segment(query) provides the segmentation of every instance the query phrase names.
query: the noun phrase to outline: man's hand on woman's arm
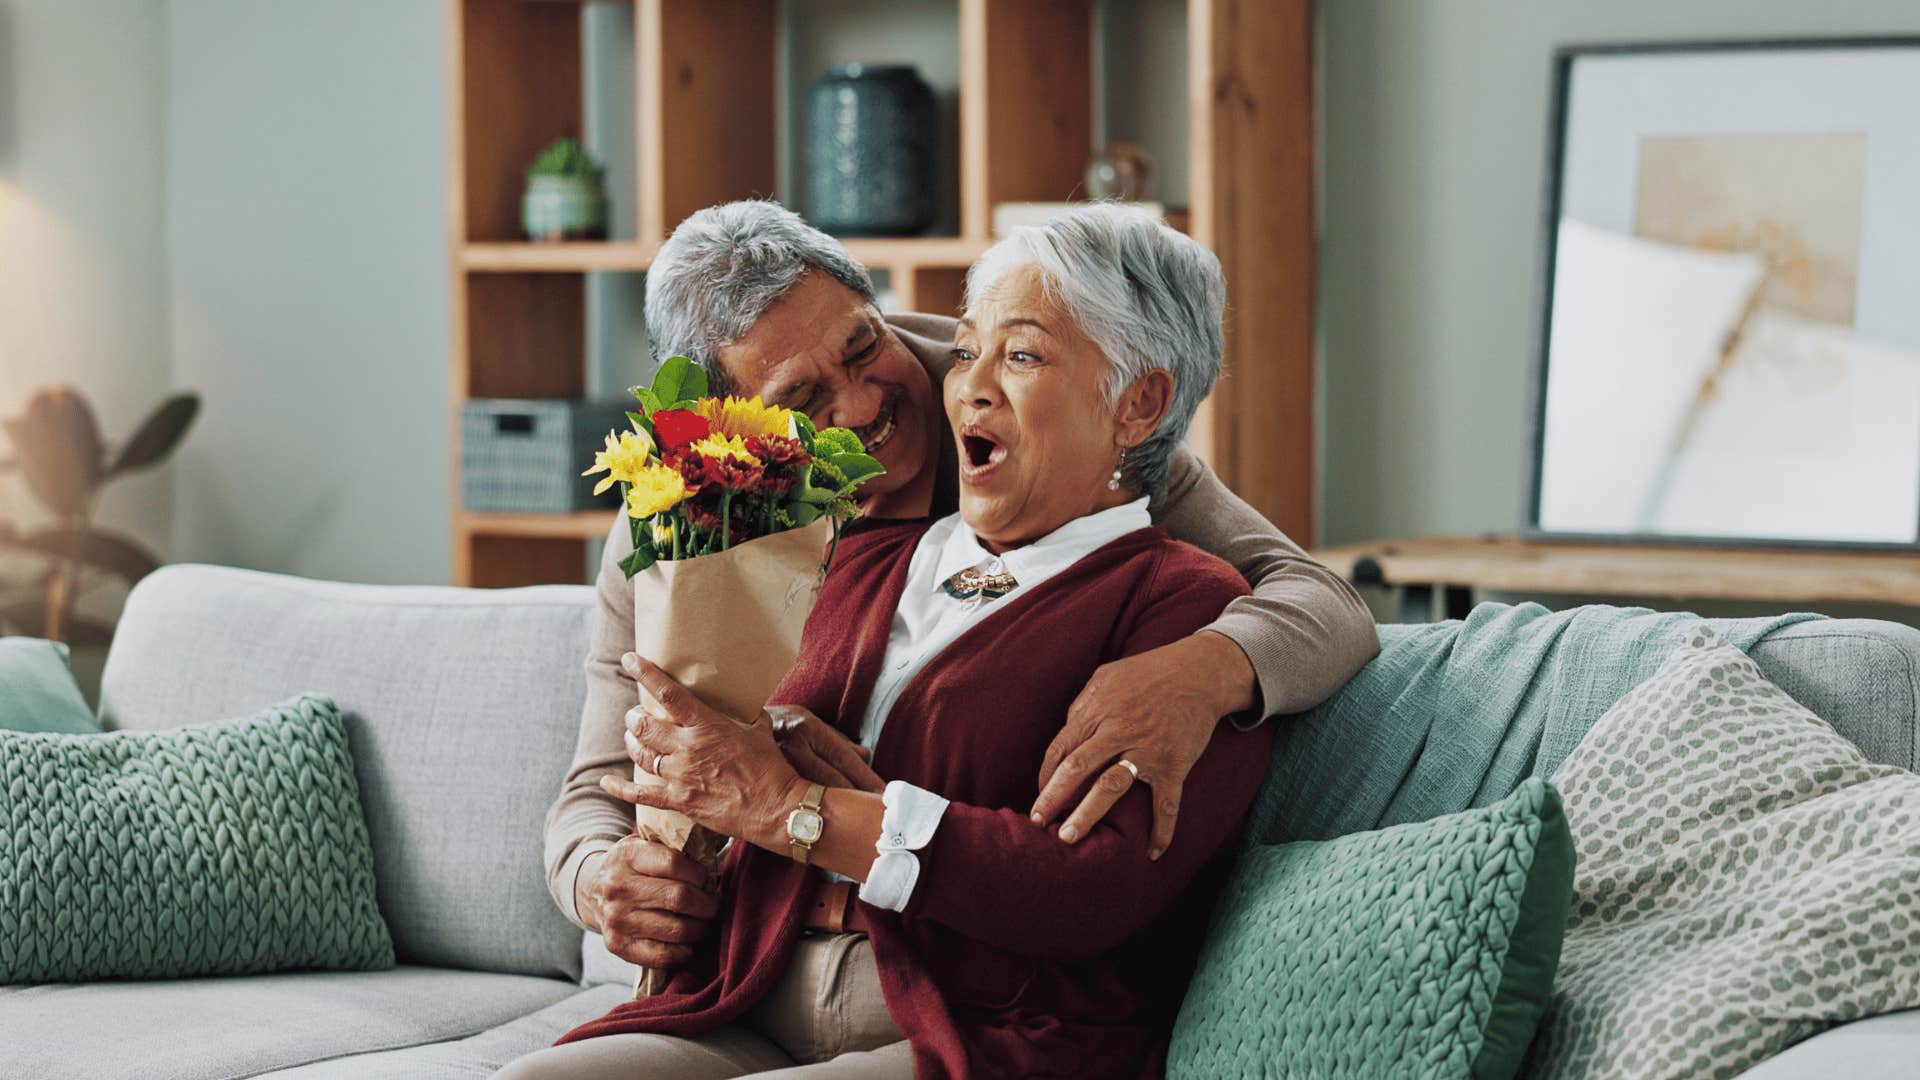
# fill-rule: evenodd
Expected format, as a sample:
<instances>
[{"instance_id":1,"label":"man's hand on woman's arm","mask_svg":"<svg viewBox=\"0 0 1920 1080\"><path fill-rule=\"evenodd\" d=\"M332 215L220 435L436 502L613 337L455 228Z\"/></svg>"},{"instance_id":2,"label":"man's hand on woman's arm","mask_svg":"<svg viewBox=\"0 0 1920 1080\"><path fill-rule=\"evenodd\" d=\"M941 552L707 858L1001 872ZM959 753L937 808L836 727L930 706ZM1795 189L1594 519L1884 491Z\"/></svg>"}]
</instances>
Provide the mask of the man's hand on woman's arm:
<instances>
[{"instance_id":1,"label":"man's hand on woman's arm","mask_svg":"<svg viewBox=\"0 0 1920 1080\"><path fill-rule=\"evenodd\" d=\"M1153 824L1146 855L1157 860L1173 840L1185 779L1208 746L1221 717L1253 708L1257 701L1255 671L1239 646L1229 638L1204 630L1179 641L1101 666L1070 707L1066 724L1050 744L1039 775L1040 793L1031 811L1036 824L1049 824L1072 805L1074 795L1098 776L1061 827L1060 839L1072 844L1086 835L1135 781L1118 760L1129 760L1139 771L1138 781L1153 788Z\"/></svg>"}]
</instances>

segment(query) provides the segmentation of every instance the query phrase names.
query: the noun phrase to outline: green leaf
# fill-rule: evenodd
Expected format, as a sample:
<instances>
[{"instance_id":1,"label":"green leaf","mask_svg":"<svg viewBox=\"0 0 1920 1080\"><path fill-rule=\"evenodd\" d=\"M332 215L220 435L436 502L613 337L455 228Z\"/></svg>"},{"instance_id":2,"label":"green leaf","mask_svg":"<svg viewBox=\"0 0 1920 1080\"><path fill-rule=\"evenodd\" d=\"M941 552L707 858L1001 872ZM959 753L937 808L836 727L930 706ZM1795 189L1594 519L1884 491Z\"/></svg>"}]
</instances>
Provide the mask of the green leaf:
<instances>
[{"instance_id":1,"label":"green leaf","mask_svg":"<svg viewBox=\"0 0 1920 1080\"><path fill-rule=\"evenodd\" d=\"M812 453L815 443L817 429L809 417L805 413L795 412L793 416L797 432L797 436L804 449Z\"/></svg>"},{"instance_id":2,"label":"green leaf","mask_svg":"<svg viewBox=\"0 0 1920 1080\"><path fill-rule=\"evenodd\" d=\"M681 396L683 400L690 400L702 398L708 396L709 390L708 377L705 370L696 365L690 367L683 380L681 387Z\"/></svg>"},{"instance_id":3,"label":"green leaf","mask_svg":"<svg viewBox=\"0 0 1920 1080\"><path fill-rule=\"evenodd\" d=\"M107 478L160 463L174 450L191 425L199 410L200 400L195 394L180 394L169 398L154 410L123 446L106 471Z\"/></svg>"},{"instance_id":4,"label":"green leaf","mask_svg":"<svg viewBox=\"0 0 1920 1080\"><path fill-rule=\"evenodd\" d=\"M645 386L630 387L630 392L640 403L644 411L648 414L659 411L663 406L659 396L651 387Z\"/></svg>"},{"instance_id":5,"label":"green leaf","mask_svg":"<svg viewBox=\"0 0 1920 1080\"><path fill-rule=\"evenodd\" d=\"M618 565L629 579L648 568L657 560L651 544L640 546L620 561Z\"/></svg>"},{"instance_id":6,"label":"green leaf","mask_svg":"<svg viewBox=\"0 0 1920 1080\"><path fill-rule=\"evenodd\" d=\"M785 514L791 519L794 528L803 527L810 524L819 518L823 511L823 507L802 502L789 507Z\"/></svg>"},{"instance_id":7,"label":"green leaf","mask_svg":"<svg viewBox=\"0 0 1920 1080\"><path fill-rule=\"evenodd\" d=\"M697 370L688 358L683 356L673 356L663 361L656 372L651 384L651 391L655 396L657 403L664 404L678 403L684 396L683 391L691 371ZM659 411L657 407L649 411Z\"/></svg>"},{"instance_id":8,"label":"green leaf","mask_svg":"<svg viewBox=\"0 0 1920 1080\"><path fill-rule=\"evenodd\" d=\"M808 483L803 483L796 493L795 499L798 504L811 504L817 506L825 506L840 494L836 488L826 488L816 487Z\"/></svg>"},{"instance_id":9,"label":"green leaf","mask_svg":"<svg viewBox=\"0 0 1920 1080\"><path fill-rule=\"evenodd\" d=\"M831 464L843 474L845 479L841 486L843 491L848 490L869 478L884 473L885 469L878 460L864 453L834 455L829 459Z\"/></svg>"}]
</instances>

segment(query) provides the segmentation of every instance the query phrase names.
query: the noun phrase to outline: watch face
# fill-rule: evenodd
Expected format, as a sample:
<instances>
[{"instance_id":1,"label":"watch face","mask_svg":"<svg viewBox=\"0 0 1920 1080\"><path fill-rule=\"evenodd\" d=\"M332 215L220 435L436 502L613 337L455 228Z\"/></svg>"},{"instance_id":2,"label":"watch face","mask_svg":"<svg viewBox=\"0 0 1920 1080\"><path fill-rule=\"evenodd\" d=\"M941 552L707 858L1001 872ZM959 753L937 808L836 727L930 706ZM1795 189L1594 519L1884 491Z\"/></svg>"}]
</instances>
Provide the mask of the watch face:
<instances>
[{"instance_id":1,"label":"watch face","mask_svg":"<svg viewBox=\"0 0 1920 1080\"><path fill-rule=\"evenodd\" d=\"M787 825L790 838L797 842L809 844L817 842L821 835L823 827L823 820L820 814L811 810L797 809L790 813Z\"/></svg>"}]
</instances>

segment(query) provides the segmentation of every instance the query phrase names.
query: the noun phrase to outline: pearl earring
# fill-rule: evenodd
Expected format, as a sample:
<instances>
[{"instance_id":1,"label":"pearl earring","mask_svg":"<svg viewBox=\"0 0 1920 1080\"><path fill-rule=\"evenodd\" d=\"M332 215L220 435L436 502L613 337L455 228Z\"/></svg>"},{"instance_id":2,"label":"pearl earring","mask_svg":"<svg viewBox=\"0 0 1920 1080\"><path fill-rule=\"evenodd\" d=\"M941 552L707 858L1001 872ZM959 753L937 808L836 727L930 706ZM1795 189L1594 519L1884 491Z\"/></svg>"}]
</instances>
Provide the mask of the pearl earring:
<instances>
[{"instance_id":1,"label":"pearl earring","mask_svg":"<svg viewBox=\"0 0 1920 1080\"><path fill-rule=\"evenodd\" d=\"M1127 452L1126 448L1122 448L1119 460L1106 486L1109 491L1119 491L1123 477L1123 470Z\"/></svg>"}]
</instances>

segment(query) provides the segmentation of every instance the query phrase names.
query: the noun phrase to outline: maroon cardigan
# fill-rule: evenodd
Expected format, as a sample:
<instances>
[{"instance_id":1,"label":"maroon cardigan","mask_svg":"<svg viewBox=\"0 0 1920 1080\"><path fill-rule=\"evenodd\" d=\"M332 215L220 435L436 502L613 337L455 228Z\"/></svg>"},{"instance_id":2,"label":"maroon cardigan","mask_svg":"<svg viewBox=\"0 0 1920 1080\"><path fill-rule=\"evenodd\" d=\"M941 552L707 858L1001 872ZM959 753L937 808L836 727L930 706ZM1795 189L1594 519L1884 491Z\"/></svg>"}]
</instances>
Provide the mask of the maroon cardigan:
<instances>
[{"instance_id":1,"label":"maroon cardigan","mask_svg":"<svg viewBox=\"0 0 1920 1080\"><path fill-rule=\"evenodd\" d=\"M881 776L912 782L953 800L931 842L919 855L922 870L905 913L865 908L889 1012L912 1043L919 1077L1159 1075L1168 1038L1240 828L1264 775L1272 740L1270 724L1245 732L1223 724L1187 780L1177 838L1158 862L1147 859L1151 790L1136 784L1080 843L1069 846L1028 819L1042 757L1077 694L1101 664L1180 640L1210 623L1246 586L1229 565L1148 527L1119 538L987 615L923 668L895 702L872 762ZM742 1016L779 980L792 955L814 871L760 849L738 844L727 869L727 903L712 937L661 995L626 1003L562 1036L560 1043L621 1032L700 1035ZM911 557L927 522L869 528L845 537L807 626L796 664L772 700L801 705L855 738L879 670Z\"/></svg>"}]
</instances>

